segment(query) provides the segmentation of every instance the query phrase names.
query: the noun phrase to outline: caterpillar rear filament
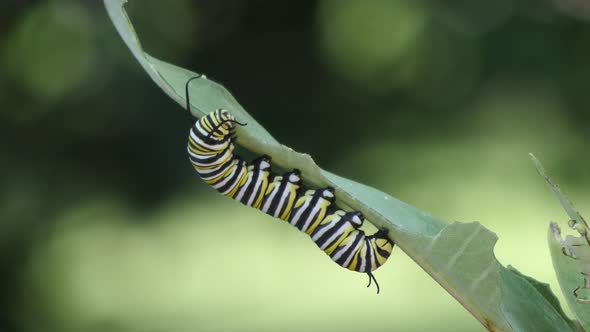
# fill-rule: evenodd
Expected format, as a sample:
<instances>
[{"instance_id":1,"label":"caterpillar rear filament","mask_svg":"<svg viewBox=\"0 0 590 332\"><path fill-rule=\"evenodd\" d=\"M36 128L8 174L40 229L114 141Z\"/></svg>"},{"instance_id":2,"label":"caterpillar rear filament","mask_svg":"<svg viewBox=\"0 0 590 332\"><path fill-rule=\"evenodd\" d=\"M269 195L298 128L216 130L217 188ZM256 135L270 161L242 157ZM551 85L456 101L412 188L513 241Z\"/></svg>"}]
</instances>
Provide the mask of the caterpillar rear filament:
<instances>
[{"instance_id":1,"label":"caterpillar rear filament","mask_svg":"<svg viewBox=\"0 0 590 332\"><path fill-rule=\"evenodd\" d=\"M309 189L302 184L300 171L296 169L281 175L273 173L271 169L271 157L264 155L248 163L234 153L234 141L233 130L235 125L246 125L237 122L233 115L223 109L217 110L199 119L190 130L188 149L190 161L200 177L223 195L234 199L245 205L256 208L272 216L283 220L310 236L314 243L339 265L350 270L368 274L370 286L373 279L379 292L379 286L372 272L387 261L394 246L383 229L372 235L367 235L359 228L365 220L360 212L346 212L335 204L334 188ZM190 81L202 76L197 76L188 80L185 87L186 91L187 108L190 112L188 88Z\"/></svg>"}]
</instances>

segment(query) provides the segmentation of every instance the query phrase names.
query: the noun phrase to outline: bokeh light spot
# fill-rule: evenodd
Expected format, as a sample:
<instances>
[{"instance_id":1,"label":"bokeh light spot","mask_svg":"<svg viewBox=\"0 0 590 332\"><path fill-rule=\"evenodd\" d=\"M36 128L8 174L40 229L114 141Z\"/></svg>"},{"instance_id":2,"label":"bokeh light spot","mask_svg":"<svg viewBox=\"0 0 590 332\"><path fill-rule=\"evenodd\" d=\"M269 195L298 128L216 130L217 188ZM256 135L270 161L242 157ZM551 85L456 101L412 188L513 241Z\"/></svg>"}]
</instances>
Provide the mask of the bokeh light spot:
<instances>
[{"instance_id":1,"label":"bokeh light spot","mask_svg":"<svg viewBox=\"0 0 590 332\"><path fill-rule=\"evenodd\" d=\"M95 34L92 17L88 10L81 3L74 1L53 1L42 2L31 8L17 24L2 49L2 60L9 76L31 95L40 101L48 103L54 102L71 92L85 80L88 80L96 69L96 45L94 41Z\"/></svg>"},{"instance_id":2,"label":"bokeh light spot","mask_svg":"<svg viewBox=\"0 0 590 332\"><path fill-rule=\"evenodd\" d=\"M357 81L362 84L374 80L395 68L401 57L412 51L414 45L426 26L429 14L427 10L418 3L411 1L335 1L327 0L322 2L319 10L318 21L321 47L326 65L340 75L350 80Z\"/></svg>"},{"instance_id":3,"label":"bokeh light spot","mask_svg":"<svg viewBox=\"0 0 590 332\"><path fill-rule=\"evenodd\" d=\"M131 16L136 30L141 37L143 47L146 51L155 56L172 62L177 61L182 61L191 49L199 43L200 37L198 27L201 19L197 16L198 12L194 7L193 2L185 0L169 1L150 0L148 1L133 1L128 4L127 9ZM174 29L169 28L172 23L174 25Z\"/></svg>"}]
</instances>

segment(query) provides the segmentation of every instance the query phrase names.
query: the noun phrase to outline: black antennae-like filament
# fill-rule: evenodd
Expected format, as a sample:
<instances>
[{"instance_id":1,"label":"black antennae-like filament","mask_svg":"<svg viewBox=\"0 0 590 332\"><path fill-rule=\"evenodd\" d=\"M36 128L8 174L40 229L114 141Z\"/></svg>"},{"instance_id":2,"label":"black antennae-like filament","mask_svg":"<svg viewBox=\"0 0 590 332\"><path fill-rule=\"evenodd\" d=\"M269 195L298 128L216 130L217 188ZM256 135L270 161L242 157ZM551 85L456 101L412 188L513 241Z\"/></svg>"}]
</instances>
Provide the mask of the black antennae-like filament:
<instances>
[{"instance_id":1,"label":"black antennae-like filament","mask_svg":"<svg viewBox=\"0 0 590 332\"><path fill-rule=\"evenodd\" d=\"M373 280L377 288L377 294L379 294L380 290L379 284L378 283L376 279L372 273L368 272L367 274L369 277L369 284L367 286L368 289L371 285L371 283Z\"/></svg>"},{"instance_id":2,"label":"black antennae-like filament","mask_svg":"<svg viewBox=\"0 0 590 332\"><path fill-rule=\"evenodd\" d=\"M189 112L190 113L191 112L191 108L189 92L189 83L194 80L200 78L204 77L204 75L200 74L198 74L198 75L187 80L186 84L185 85L185 94L186 104L186 108ZM206 114L206 113L201 110L197 108L201 113Z\"/></svg>"}]
</instances>

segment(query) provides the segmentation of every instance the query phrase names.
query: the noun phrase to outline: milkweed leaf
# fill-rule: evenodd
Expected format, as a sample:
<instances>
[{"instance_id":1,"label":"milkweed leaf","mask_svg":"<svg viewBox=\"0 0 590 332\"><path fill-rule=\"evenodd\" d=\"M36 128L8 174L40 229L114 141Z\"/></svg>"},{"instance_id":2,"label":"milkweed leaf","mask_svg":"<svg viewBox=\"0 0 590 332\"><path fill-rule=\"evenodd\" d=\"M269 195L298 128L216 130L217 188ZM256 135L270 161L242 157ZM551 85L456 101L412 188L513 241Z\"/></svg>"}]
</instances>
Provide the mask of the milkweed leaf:
<instances>
[{"instance_id":1,"label":"milkweed leaf","mask_svg":"<svg viewBox=\"0 0 590 332\"><path fill-rule=\"evenodd\" d=\"M538 159L531 154L531 158L540 174L545 180L558 199L570 219L568 223L569 227L578 232L580 236L567 235L564 239L558 224L554 222L550 223L548 234L548 242L555 271L562 291L569 306L575 314L581 324L586 330L590 330L590 234L587 223L557 184L553 182Z\"/></svg>"},{"instance_id":2,"label":"milkweed leaf","mask_svg":"<svg viewBox=\"0 0 590 332\"><path fill-rule=\"evenodd\" d=\"M506 283L500 274L509 272L495 258L493 248L497 240L496 235L478 223L449 223L378 190L334 174L320 168L309 155L299 153L281 144L250 116L223 86L206 78L193 80L190 86L192 115L200 117L218 108L228 109L239 121L249 123L246 127L237 128L237 144L257 154L266 154L272 157L273 165L286 169L298 168L302 171L304 182L311 187L331 186L335 188L339 204L361 211L375 226L389 229L388 234L404 252L416 262L454 297L477 319L487 328L494 331L511 331L513 317L504 315L503 294L514 289L526 288L526 293L538 294L537 298L544 298L523 278L517 278ZM108 12L114 25L135 57L158 86L181 106L185 107L184 86L186 81L198 74L157 59L145 53L123 7L125 0L104 0ZM539 320L546 316L555 318L559 321L547 323L557 330L568 323L554 314L555 308L544 300L533 304L525 312L527 317L518 317L520 322ZM513 300L505 307L511 309Z\"/></svg>"},{"instance_id":3,"label":"milkweed leaf","mask_svg":"<svg viewBox=\"0 0 590 332\"><path fill-rule=\"evenodd\" d=\"M510 324L515 331L556 331L579 330L579 327L572 321L568 319L557 298L551 291L548 284L540 282L523 274L511 266L503 270L501 274L503 283L503 298L502 309L505 315L510 318ZM554 310L544 310L546 314L542 317L529 322L528 318L532 316L531 312L531 304L543 303L554 308ZM509 284L511 287L504 287Z\"/></svg>"}]
</instances>

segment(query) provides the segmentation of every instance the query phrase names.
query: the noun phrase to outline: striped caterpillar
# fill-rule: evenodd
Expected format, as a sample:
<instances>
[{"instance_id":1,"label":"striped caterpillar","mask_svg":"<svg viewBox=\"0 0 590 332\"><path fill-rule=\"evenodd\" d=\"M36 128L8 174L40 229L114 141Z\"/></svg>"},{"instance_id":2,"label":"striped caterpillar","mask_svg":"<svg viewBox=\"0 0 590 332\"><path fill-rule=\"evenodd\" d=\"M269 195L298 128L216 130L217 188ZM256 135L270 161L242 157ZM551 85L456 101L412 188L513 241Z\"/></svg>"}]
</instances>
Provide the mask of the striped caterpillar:
<instances>
[{"instance_id":1,"label":"striped caterpillar","mask_svg":"<svg viewBox=\"0 0 590 332\"><path fill-rule=\"evenodd\" d=\"M191 129L187 148L190 160L201 179L225 196L232 198L243 204L260 210L267 214L285 221L310 236L314 243L339 265L350 270L368 274L369 278L368 288L374 280L379 294L379 286L372 272L386 262L395 244L387 236L386 230L382 229L372 235L367 235L359 228L365 219L360 212L346 212L335 204L334 188L309 189L303 185L300 171L296 169L281 175L271 172L271 158L265 154L249 162L234 154L234 125L246 126L238 121L225 109L219 109L200 118ZM188 80L185 87L186 92L187 110L190 110L188 87L191 81L202 76L197 76Z\"/></svg>"}]
</instances>

